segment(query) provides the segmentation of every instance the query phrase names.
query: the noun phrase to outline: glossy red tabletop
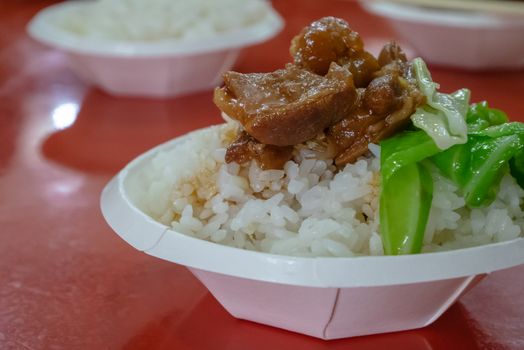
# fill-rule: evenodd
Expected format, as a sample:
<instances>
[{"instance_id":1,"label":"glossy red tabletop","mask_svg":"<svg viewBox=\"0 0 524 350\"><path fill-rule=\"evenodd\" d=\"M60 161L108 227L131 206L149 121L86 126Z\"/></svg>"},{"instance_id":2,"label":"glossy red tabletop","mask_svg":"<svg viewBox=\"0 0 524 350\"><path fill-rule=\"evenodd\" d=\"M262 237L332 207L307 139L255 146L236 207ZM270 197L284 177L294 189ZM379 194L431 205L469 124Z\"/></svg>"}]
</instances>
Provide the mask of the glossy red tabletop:
<instances>
[{"instance_id":1,"label":"glossy red tabletop","mask_svg":"<svg viewBox=\"0 0 524 350\"><path fill-rule=\"evenodd\" d=\"M69 70L65 54L37 44L26 36L25 25L37 11L52 1L1 1L0 8L0 349L332 349L524 349L524 266L492 273L432 325L419 330L333 341L326 341L232 318L185 268L138 252L121 240L105 223L99 210L99 196L104 186L115 173L134 157L157 144L197 128L220 122L219 113L212 103L210 91L167 100L154 100L113 97L85 84ZM293 35L312 20L325 15L335 15L347 19L373 49L395 35L386 23L363 12L356 4L347 1L275 0L275 6L286 20L286 29L272 41L245 50L235 69L243 72L275 70L288 61L288 44ZM488 99L492 105L507 111L514 120L524 121L524 72L470 72L432 67L434 77L446 92L466 86L473 90L473 101Z\"/></svg>"}]
</instances>

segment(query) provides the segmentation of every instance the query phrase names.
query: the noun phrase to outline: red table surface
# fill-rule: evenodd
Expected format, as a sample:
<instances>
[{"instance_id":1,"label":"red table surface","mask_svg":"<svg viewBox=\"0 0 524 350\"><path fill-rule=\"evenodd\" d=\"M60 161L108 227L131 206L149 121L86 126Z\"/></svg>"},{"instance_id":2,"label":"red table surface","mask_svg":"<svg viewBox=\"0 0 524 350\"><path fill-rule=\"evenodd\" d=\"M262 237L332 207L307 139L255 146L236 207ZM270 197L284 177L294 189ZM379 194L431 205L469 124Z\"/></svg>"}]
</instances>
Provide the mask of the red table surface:
<instances>
[{"instance_id":1,"label":"red table surface","mask_svg":"<svg viewBox=\"0 0 524 350\"><path fill-rule=\"evenodd\" d=\"M433 324L419 330L332 341L326 341L232 318L184 267L154 258L135 250L119 238L105 223L99 209L100 192L109 179L131 159L157 144L197 128L220 122L220 115L211 100L211 91L165 100L154 100L112 97L82 82L68 69L66 57L63 53L41 46L28 38L24 28L30 17L52 1L17 1L0 3L0 349L393 349L524 349L524 266L492 273ZM286 28L273 40L245 50L234 69L244 72L275 70L288 61L288 44L293 35L314 19L328 14L346 18L372 47L395 37L388 23L363 12L357 4L345 1L276 0L274 4L286 20ZM492 105L507 111L513 119L524 121L524 72L470 72L432 67L433 77L447 91L469 86L474 101L488 99Z\"/></svg>"}]
</instances>

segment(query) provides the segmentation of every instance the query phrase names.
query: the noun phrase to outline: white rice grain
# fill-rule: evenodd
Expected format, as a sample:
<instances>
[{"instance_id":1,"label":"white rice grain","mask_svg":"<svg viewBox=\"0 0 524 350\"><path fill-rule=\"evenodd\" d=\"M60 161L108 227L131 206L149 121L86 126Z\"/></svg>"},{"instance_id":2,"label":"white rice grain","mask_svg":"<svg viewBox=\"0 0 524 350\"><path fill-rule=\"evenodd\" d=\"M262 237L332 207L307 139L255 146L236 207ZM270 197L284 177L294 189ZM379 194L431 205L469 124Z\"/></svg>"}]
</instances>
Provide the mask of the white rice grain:
<instances>
[{"instance_id":1,"label":"white rice grain","mask_svg":"<svg viewBox=\"0 0 524 350\"><path fill-rule=\"evenodd\" d=\"M192 135L190 139L171 150L157 154L143 170L129 177L128 184L133 200L141 209L152 217L171 226L176 231L199 238L244 249L258 250L278 254L302 256L332 256L383 255L383 249L380 234L378 205L379 187L379 161L380 147L369 144L370 156L347 165L336 174L332 159L317 160L315 152L305 149L297 149L294 158L286 163L283 170L263 170L253 161L243 165L232 163L224 165L225 145L230 141L225 135L231 134L234 126L222 125ZM434 196L424 239L424 252L466 247L508 240L524 235L524 214L522 210L524 192L511 176L507 175L502 179L501 190L493 203L485 208L468 209L454 184L432 169L434 184Z\"/></svg>"},{"instance_id":2,"label":"white rice grain","mask_svg":"<svg viewBox=\"0 0 524 350\"><path fill-rule=\"evenodd\" d=\"M144 42L153 43L165 40L178 41L202 40L245 29L256 25L267 18L271 12L270 5L264 0L222 0L218 1L200 0L187 1L183 0L97 0L95 1L79 1L76 7L55 14L52 19L54 25L69 32L73 35L89 39L98 42L119 41L128 42Z\"/></svg>"}]
</instances>

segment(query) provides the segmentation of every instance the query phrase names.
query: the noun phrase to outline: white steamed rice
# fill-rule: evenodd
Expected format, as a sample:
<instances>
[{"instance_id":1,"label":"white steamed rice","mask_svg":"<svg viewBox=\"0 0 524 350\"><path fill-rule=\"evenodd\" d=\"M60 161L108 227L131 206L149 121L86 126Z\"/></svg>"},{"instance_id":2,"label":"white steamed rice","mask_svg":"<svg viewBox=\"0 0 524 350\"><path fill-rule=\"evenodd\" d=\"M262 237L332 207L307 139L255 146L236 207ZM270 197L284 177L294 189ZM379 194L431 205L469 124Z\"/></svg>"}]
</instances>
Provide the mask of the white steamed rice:
<instances>
[{"instance_id":1,"label":"white steamed rice","mask_svg":"<svg viewBox=\"0 0 524 350\"><path fill-rule=\"evenodd\" d=\"M225 146L234 135L234 125L221 125L195 133L183 143L170 150L159 153L129 178L127 186L136 205L153 218L184 234L240 248L294 256L333 256L382 255L383 251L379 230L378 208L379 184L379 146L371 145L370 158L363 158L336 173L331 159L317 159L321 155L309 150L299 150L293 161L288 161L283 170L261 170L254 161L244 166L224 163ZM456 187L434 169L434 198L424 241L424 251L454 249L508 240L524 235L524 214L522 210L524 192L510 175L504 176L498 197L489 207L478 209L467 208Z\"/></svg>"},{"instance_id":2,"label":"white steamed rice","mask_svg":"<svg viewBox=\"0 0 524 350\"><path fill-rule=\"evenodd\" d=\"M200 0L98 0L94 1L77 1L82 5L63 13L58 13L54 19L55 25L79 36L98 40L135 41L151 42L168 39L185 40L194 38L203 39L252 26L264 20L269 14L271 10L270 5L265 0L222 0L218 1Z\"/></svg>"}]
</instances>

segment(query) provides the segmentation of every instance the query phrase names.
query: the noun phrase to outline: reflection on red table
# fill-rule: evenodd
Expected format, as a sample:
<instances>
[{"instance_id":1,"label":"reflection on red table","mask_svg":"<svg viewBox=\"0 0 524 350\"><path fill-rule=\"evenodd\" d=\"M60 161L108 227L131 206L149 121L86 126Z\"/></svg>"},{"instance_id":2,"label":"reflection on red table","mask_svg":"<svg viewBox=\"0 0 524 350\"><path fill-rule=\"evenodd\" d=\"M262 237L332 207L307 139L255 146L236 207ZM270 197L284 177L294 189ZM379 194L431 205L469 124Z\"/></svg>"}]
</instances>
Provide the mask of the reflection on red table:
<instances>
[{"instance_id":1,"label":"reflection on red table","mask_svg":"<svg viewBox=\"0 0 524 350\"><path fill-rule=\"evenodd\" d=\"M524 266L491 274L432 325L420 330L332 341L328 342L232 318L184 267L156 259L136 251L117 237L105 223L99 211L99 194L106 182L133 157L157 144L197 128L220 122L219 114L211 101L211 91L167 100L151 100L112 97L81 82L69 70L63 54L40 46L26 36L24 26L34 13L53 1L14 1L0 5L0 343L0 349L367 349L524 349ZM362 35L372 49L395 35L386 23L363 12L357 4L348 1L276 0L275 5L286 19L286 29L272 41L245 50L235 69L243 72L275 70L288 61L287 50L289 41L305 24L326 14L345 17ZM524 109L521 101L524 90L524 72L465 72L432 67L433 77L447 92L464 86L473 89L473 101L488 99L492 105L507 111L513 119L524 121Z\"/></svg>"}]
</instances>

